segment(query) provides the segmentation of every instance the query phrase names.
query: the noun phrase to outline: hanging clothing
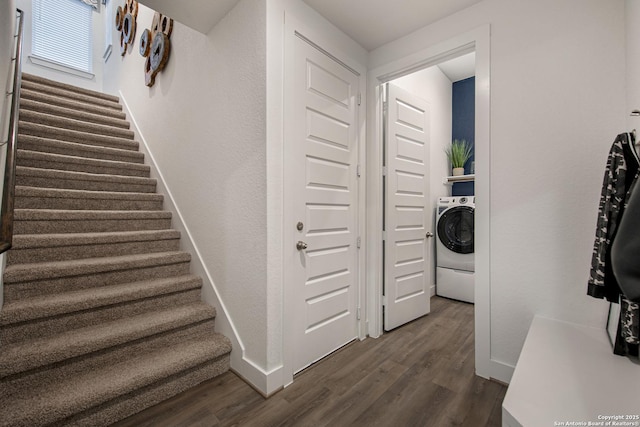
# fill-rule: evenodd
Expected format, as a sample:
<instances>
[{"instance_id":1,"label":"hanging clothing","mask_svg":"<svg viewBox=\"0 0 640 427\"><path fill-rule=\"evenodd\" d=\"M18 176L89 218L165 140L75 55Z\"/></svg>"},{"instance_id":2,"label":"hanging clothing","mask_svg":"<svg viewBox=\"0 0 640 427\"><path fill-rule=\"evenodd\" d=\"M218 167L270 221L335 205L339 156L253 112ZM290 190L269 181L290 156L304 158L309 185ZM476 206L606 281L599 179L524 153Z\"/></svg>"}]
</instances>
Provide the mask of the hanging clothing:
<instances>
[{"instance_id":1,"label":"hanging clothing","mask_svg":"<svg viewBox=\"0 0 640 427\"><path fill-rule=\"evenodd\" d=\"M614 346L614 354L638 356L640 338L638 332L638 320L640 312L638 305L628 300L622 292L612 267L612 247L629 201L631 192L637 181L640 164L640 160L634 146L635 140L632 134L626 133L617 136L610 150L605 171L601 195L592 261L587 293L596 298L605 298L611 302L620 303L621 309Z\"/></svg>"},{"instance_id":2,"label":"hanging clothing","mask_svg":"<svg viewBox=\"0 0 640 427\"><path fill-rule=\"evenodd\" d=\"M611 253L612 266L616 280L617 281L621 291L629 301L637 304L640 303L640 187L635 180L630 190L629 200L625 209L625 215L620 221L616 238L612 244Z\"/></svg>"},{"instance_id":3,"label":"hanging clothing","mask_svg":"<svg viewBox=\"0 0 640 427\"><path fill-rule=\"evenodd\" d=\"M609 302L619 302L620 289L612 270L611 259L611 245L616 234L619 222L623 215L631 186L640 168L640 161L634 147L635 142L631 134L625 133L617 136L610 150L606 166L599 206L597 225L588 286L588 295L598 298L606 298Z\"/></svg>"}]
</instances>

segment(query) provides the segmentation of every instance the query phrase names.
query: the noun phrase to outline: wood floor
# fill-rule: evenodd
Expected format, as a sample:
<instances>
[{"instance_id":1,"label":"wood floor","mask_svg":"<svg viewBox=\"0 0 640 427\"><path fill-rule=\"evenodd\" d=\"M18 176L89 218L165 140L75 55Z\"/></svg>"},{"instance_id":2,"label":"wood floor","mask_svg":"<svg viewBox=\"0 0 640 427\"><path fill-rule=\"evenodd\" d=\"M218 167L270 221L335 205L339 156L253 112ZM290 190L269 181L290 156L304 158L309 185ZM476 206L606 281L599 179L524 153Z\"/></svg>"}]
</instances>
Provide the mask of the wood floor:
<instances>
[{"instance_id":1,"label":"wood floor","mask_svg":"<svg viewBox=\"0 0 640 427\"><path fill-rule=\"evenodd\" d=\"M369 339L349 345L296 376L293 384L266 400L231 372L227 373L149 409L117 423L117 427L140 427L279 426L429 426L501 426L501 407L507 387L474 375L473 305L434 297L431 314L375 339Z\"/></svg>"}]
</instances>

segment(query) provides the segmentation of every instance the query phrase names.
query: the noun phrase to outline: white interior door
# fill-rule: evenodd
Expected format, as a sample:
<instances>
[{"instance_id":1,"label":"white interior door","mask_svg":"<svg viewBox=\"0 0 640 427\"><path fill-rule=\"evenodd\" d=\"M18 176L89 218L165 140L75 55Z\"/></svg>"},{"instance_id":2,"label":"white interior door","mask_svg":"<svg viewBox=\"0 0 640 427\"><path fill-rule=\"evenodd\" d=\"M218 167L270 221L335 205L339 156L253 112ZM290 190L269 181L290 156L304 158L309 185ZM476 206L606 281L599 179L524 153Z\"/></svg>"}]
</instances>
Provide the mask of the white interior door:
<instances>
[{"instance_id":1,"label":"white interior door","mask_svg":"<svg viewBox=\"0 0 640 427\"><path fill-rule=\"evenodd\" d=\"M290 187L293 194L293 210L285 216L286 235L294 237L285 242L294 269L291 273L294 299L294 337L293 368L297 372L356 338L358 334L357 324L358 290L358 216L358 180L357 173L358 139L357 119L359 77L351 71L302 39L295 37L294 56L292 130L291 144L285 146L292 171Z\"/></svg>"},{"instance_id":2,"label":"white interior door","mask_svg":"<svg viewBox=\"0 0 640 427\"><path fill-rule=\"evenodd\" d=\"M427 102L396 86L387 84L387 110L385 126L386 159L385 232L384 329L390 330L430 312L429 272L431 240L426 237L430 230L427 211L429 192L429 110Z\"/></svg>"}]
</instances>

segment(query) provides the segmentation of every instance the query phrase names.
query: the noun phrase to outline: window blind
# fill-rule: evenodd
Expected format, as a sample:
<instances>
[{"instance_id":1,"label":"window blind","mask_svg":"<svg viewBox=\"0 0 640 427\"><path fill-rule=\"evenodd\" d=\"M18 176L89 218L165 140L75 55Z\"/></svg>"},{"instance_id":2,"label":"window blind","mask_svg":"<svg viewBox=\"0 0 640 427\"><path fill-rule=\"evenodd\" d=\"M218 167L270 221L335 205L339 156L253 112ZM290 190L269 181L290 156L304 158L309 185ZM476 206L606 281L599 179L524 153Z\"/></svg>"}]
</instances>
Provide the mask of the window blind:
<instances>
[{"instance_id":1,"label":"window blind","mask_svg":"<svg viewBox=\"0 0 640 427\"><path fill-rule=\"evenodd\" d=\"M92 7L78 0L33 0L32 54L37 57L90 73L92 72Z\"/></svg>"}]
</instances>

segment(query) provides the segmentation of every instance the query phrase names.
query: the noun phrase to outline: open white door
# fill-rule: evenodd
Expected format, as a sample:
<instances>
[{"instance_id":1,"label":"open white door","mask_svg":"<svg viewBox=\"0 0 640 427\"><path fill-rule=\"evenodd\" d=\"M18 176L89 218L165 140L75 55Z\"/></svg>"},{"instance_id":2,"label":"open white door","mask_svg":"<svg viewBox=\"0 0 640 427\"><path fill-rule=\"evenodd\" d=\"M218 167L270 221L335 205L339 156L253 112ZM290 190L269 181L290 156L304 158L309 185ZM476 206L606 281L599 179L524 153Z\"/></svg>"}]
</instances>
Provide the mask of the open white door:
<instances>
[{"instance_id":1,"label":"open white door","mask_svg":"<svg viewBox=\"0 0 640 427\"><path fill-rule=\"evenodd\" d=\"M384 329L388 331L430 312L430 294L428 281L430 264L429 260L431 243L427 236L429 229L427 210L429 191L429 110L427 102L392 84L387 84L387 110L385 126L386 161L385 220L385 236L384 321Z\"/></svg>"},{"instance_id":2,"label":"open white door","mask_svg":"<svg viewBox=\"0 0 640 427\"><path fill-rule=\"evenodd\" d=\"M357 174L358 144L358 98L359 76L301 38L295 37L294 50L293 99L292 134L285 147L288 152L285 178L292 195L292 209L285 213L286 236L292 236L285 243L292 270L287 275L293 288L294 343L293 358L293 373L297 372L358 337L357 307L358 303L358 178Z\"/></svg>"}]
</instances>

